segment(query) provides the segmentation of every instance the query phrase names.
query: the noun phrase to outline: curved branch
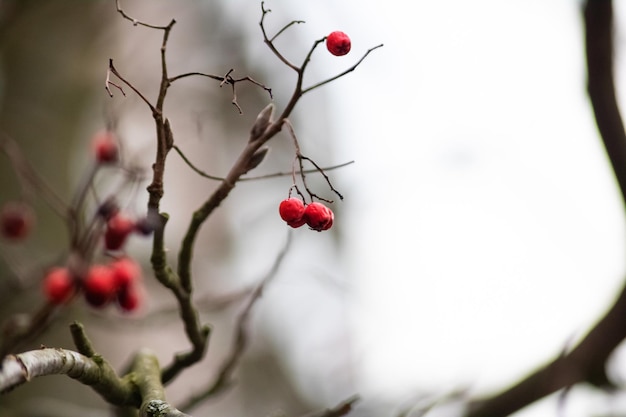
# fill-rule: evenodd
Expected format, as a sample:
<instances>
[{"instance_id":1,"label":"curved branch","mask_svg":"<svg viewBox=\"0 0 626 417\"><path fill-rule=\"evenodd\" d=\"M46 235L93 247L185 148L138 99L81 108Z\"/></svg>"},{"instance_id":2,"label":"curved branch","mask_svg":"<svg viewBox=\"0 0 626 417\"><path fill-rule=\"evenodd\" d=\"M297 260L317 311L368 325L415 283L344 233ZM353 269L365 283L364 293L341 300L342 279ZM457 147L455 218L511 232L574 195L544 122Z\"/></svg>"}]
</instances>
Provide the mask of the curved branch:
<instances>
[{"instance_id":1,"label":"curved branch","mask_svg":"<svg viewBox=\"0 0 626 417\"><path fill-rule=\"evenodd\" d=\"M4 358L0 372L0 393L5 393L37 377L58 374L64 374L82 383L91 387L110 403L121 406L131 406L140 407L140 397L128 378L120 379L106 361L97 355L91 358L71 350L56 348L42 348L44 349L30 351L15 355L9 355Z\"/></svg>"},{"instance_id":2,"label":"curved branch","mask_svg":"<svg viewBox=\"0 0 626 417\"><path fill-rule=\"evenodd\" d=\"M578 345L571 351L560 356L508 389L491 397L470 403L467 417L506 416L548 395L581 382L587 382L593 385L605 387L611 385L605 370L607 360L616 347L626 338L626 328L623 324L623 319L626 315L626 286L609 310ZM612 0L587 0L584 7L584 20L586 32L585 42L588 73L588 92L595 116L596 122L617 180L623 201L626 202L626 135L618 107L613 76L613 17Z\"/></svg>"}]
</instances>

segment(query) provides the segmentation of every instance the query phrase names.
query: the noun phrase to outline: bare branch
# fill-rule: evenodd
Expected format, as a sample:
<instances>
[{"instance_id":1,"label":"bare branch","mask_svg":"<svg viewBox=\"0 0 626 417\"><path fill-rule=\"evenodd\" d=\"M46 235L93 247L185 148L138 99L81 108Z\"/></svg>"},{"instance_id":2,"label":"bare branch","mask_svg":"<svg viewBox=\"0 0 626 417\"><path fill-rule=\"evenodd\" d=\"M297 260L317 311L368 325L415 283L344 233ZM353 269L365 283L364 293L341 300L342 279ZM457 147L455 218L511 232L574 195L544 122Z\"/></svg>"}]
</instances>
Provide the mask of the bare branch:
<instances>
[{"instance_id":1,"label":"bare branch","mask_svg":"<svg viewBox=\"0 0 626 417\"><path fill-rule=\"evenodd\" d=\"M201 393L191 397L183 408L187 409L191 409L199 404L203 401L218 394L231 387L233 383L232 378L233 373L240 361L248 345L248 325L249 319L252 309L262 295L264 290L270 282L276 275L291 245L292 239L292 234L290 230L287 235L287 239L283 247L277 256L271 268L254 290L236 321L234 341L230 352L221 365L217 376L214 382L205 390Z\"/></svg>"},{"instance_id":2,"label":"bare branch","mask_svg":"<svg viewBox=\"0 0 626 417\"><path fill-rule=\"evenodd\" d=\"M342 77L351 72L355 70L368 55L373 51L384 46L381 44L369 49L368 49L364 55L352 66L346 70L339 74L302 90L302 94L304 94L322 86Z\"/></svg>"},{"instance_id":3,"label":"bare branch","mask_svg":"<svg viewBox=\"0 0 626 417\"><path fill-rule=\"evenodd\" d=\"M199 175L205 178L216 181L224 181L224 177L209 174L195 166L178 146L174 144L173 148L181 157L186 164L195 172ZM280 172L256 176L247 176L238 179L238 182L255 181L280 177L292 175L291 171L287 172ZM348 161L343 163L327 167L319 168L325 171L335 170L355 163L355 161ZM316 168L302 171L296 171L296 174L317 172L320 170Z\"/></svg>"},{"instance_id":4,"label":"bare branch","mask_svg":"<svg viewBox=\"0 0 626 417\"><path fill-rule=\"evenodd\" d=\"M100 357L96 359L89 358L79 353L69 350L57 348L43 348L5 357L0 368L0 392L6 392L37 377L58 374L64 374L86 385L90 386L106 400L111 403L121 406L139 406L141 400L129 379L121 379L116 376L112 368Z\"/></svg>"},{"instance_id":5,"label":"bare branch","mask_svg":"<svg viewBox=\"0 0 626 417\"><path fill-rule=\"evenodd\" d=\"M298 67L287 60L287 58L282 55L273 44L273 40L281 33L287 28L292 25L295 21L289 24L280 30L275 36L270 39L267 34L265 29L264 20L267 14L272 11L269 9L265 9L263 0L261 3L262 16L259 23L263 35L264 41L266 44L274 54L276 56L287 66L297 72L300 71Z\"/></svg>"},{"instance_id":6,"label":"bare branch","mask_svg":"<svg viewBox=\"0 0 626 417\"><path fill-rule=\"evenodd\" d=\"M359 396L355 395L342 402L333 408L324 410L319 412L309 413L301 417L341 417L346 415L350 413L354 408L354 404L360 400Z\"/></svg>"},{"instance_id":7,"label":"bare branch","mask_svg":"<svg viewBox=\"0 0 626 417\"><path fill-rule=\"evenodd\" d=\"M119 14L124 18L127 20L131 21L134 26L138 26L138 25L153 29L166 30L170 27L172 23L166 26L161 26L149 24L138 20L130 16L123 11L120 4L120 0L116 0L116 9Z\"/></svg>"},{"instance_id":8,"label":"bare branch","mask_svg":"<svg viewBox=\"0 0 626 417\"><path fill-rule=\"evenodd\" d=\"M135 92L150 108L152 112L155 112L156 110L155 106L136 88L128 81L123 77L121 75L113 65L113 59L109 59L109 71ZM107 74L107 79L109 78L109 74ZM111 96L110 90L108 90Z\"/></svg>"},{"instance_id":9,"label":"bare branch","mask_svg":"<svg viewBox=\"0 0 626 417\"><path fill-rule=\"evenodd\" d=\"M60 217L65 219L68 213L69 206L54 190L45 180L44 178L37 173L24 156L15 140L6 134L0 132L0 151L6 154L13 167L23 189L23 193L35 194L39 197Z\"/></svg>"},{"instance_id":10,"label":"bare branch","mask_svg":"<svg viewBox=\"0 0 626 417\"><path fill-rule=\"evenodd\" d=\"M293 25L297 24L301 24L306 23L305 21L301 20L296 20L292 21L286 25L275 34L270 40L270 42L274 42L275 39L279 36L286 30Z\"/></svg>"}]
</instances>

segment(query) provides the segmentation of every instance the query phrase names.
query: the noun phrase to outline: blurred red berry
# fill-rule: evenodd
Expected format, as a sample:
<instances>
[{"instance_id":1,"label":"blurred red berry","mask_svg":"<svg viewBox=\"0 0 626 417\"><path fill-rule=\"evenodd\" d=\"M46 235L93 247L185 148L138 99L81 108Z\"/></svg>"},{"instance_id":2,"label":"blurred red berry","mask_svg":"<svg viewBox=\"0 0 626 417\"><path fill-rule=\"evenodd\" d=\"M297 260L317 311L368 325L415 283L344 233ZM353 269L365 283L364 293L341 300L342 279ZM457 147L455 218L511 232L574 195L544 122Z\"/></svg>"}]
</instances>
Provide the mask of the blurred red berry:
<instances>
[{"instance_id":1,"label":"blurred red berry","mask_svg":"<svg viewBox=\"0 0 626 417\"><path fill-rule=\"evenodd\" d=\"M312 229L317 231L328 230L332 225L334 220L334 216L333 212L329 208L322 204L317 202L313 202L306 206L303 218L304 218L308 226Z\"/></svg>"},{"instance_id":2,"label":"blurred red berry","mask_svg":"<svg viewBox=\"0 0 626 417\"><path fill-rule=\"evenodd\" d=\"M295 198L289 198L282 201L279 206L279 213L281 218L290 226L296 228L301 226L306 223L303 217L305 210L304 204L301 199Z\"/></svg>"},{"instance_id":3,"label":"blurred red berry","mask_svg":"<svg viewBox=\"0 0 626 417\"><path fill-rule=\"evenodd\" d=\"M336 56L341 56L345 55L350 52L351 46L351 41L349 37L344 32L338 31L334 31L327 36L326 41L326 46L330 53Z\"/></svg>"},{"instance_id":4,"label":"blurred red berry","mask_svg":"<svg viewBox=\"0 0 626 417\"><path fill-rule=\"evenodd\" d=\"M68 269L64 267L56 267L49 270L46 274L43 281L43 290L48 301L54 304L59 304L63 303L69 299L73 293L75 288L75 283Z\"/></svg>"},{"instance_id":5,"label":"blurred red berry","mask_svg":"<svg viewBox=\"0 0 626 417\"><path fill-rule=\"evenodd\" d=\"M117 296L117 301L119 305L124 311L128 312L135 311L141 304L141 294L138 287L136 285L132 285L118 291Z\"/></svg>"},{"instance_id":6,"label":"blurred red berry","mask_svg":"<svg viewBox=\"0 0 626 417\"><path fill-rule=\"evenodd\" d=\"M118 290L127 288L140 279L141 275L141 269L139 264L132 259L127 257L123 257L114 261L110 264L110 268L113 270L115 285Z\"/></svg>"},{"instance_id":7,"label":"blurred red berry","mask_svg":"<svg viewBox=\"0 0 626 417\"><path fill-rule=\"evenodd\" d=\"M115 134L109 130L105 130L97 133L92 140L92 147L97 163L109 164L117 162L119 158L119 150L117 138Z\"/></svg>"},{"instance_id":8,"label":"blurred red berry","mask_svg":"<svg viewBox=\"0 0 626 417\"><path fill-rule=\"evenodd\" d=\"M97 211L98 215L107 220L108 220L119 212L120 209L119 206L114 198L109 198L99 205Z\"/></svg>"},{"instance_id":9,"label":"blurred red berry","mask_svg":"<svg viewBox=\"0 0 626 417\"><path fill-rule=\"evenodd\" d=\"M115 295L116 289L116 284L113 271L110 267L103 265L91 265L83 282L83 287L86 301L91 305L95 307L101 307L108 303Z\"/></svg>"},{"instance_id":10,"label":"blurred red berry","mask_svg":"<svg viewBox=\"0 0 626 417\"><path fill-rule=\"evenodd\" d=\"M124 244L129 234L135 230L135 223L133 220L121 213L117 213L108 220L104 237L106 250L119 250Z\"/></svg>"},{"instance_id":11,"label":"blurred red berry","mask_svg":"<svg viewBox=\"0 0 626 417\"><path fill-rule=\"evenodd\" d=\"M28 236L34 224L35 216L31 207L25 203L12 201L5 204L3 206L0 210L0 224L2 236L11 240L21 240Z\"/></svg>"},{"instance_id":12,"label":"blurred red berry","mask_svg":"<svg viewBox=\"0 0 626 417\"><path fill-rule=\"evenodd\" d=\"M138 219L135 223L135 231L141 235L147 236L154 232L158 225L158 219L153 216L147 216Z\"/></svg>"}]
</instances>

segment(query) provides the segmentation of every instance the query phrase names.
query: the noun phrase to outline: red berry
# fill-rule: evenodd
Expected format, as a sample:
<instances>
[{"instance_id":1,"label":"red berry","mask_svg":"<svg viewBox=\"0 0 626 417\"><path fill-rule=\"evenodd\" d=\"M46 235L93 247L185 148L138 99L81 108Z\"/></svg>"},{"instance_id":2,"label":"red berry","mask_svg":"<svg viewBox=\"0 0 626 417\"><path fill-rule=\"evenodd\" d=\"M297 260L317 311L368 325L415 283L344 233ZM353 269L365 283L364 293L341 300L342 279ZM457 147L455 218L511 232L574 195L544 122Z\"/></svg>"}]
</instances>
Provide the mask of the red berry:
<instances>
[{"instance_id":1,"label":"red berry","mask_svg":"<svg viewBox=\"0 0 626 417\"><path fill-rule=\"evenodd\" d=\"M120 213L118 213L109 219L105 233L105 247L109 250L119 250L125 242L128 236L135 228L135 222L131 219Z\"/></svg>"},{"instance_id":2,"label":"red berry","mask_svg":"<svg viewBox=\"0 0 626 417\"><path fill-rule=\"evenodd\" d=\"M136 285L131 285L117 292L117 301L119 305L124 311L129 312L136 310L140 306L141 302L141 295L139 290Z\"/></svg>"},{"instance_id":3,"label":"red berry","mask_svg":"<svg viewBox=\"0 0 626 417\"><path fill-rule=\"evenodd\" d=\"M109 267L113 270L115 285L118 290L122 289L122 290L130 286L140 279L141 275L141 270L139 265L133 260L127 257L123 257L111 263Z\"/></svg>"},{"instance_id":4,"label":"red berry","mask_svg":"<svg viewBox=\"0 0 626 417\"><path fill-rule=\"evenodd\" d=\"M306 206L303 218L304 218L307 224L311 229L319 231L328 230L332 226L334 218L333 212L327 207L320 203L316 202L313 202Z\"/></svg>"},{"instance_id":5,"label":"red berry","mask_svg":"<svg viewBox=\"0 0 626 417\"><path fill-rule=\"evenodd\" d=\"M302 219L295 221L286 223L291 227L294 228L298 228L306 224L306 221L304 217L300 218Z\"/></svg>"},{"instance_id":6,"label":"red berry","mask_svg":"<svg viewBox=\"0 0 626 417\"><path fill-rule=\"evenodd\" d=\"M2 235L8 239L15 240L20 240L25 238L30 232L33 226L35 217L34 213L30 206L21 202L9 202L4 205L0 211L0 225Z\"/></svg>"},{"instance_id":7,"label":"red berry","mask_svg":"<svg viewBox=\"0 0 626 417\"><path fill-rule=\"evenodd\" d=\"M303 218L305 210L304 204L301 199L295 198L289 198L282 201L279 206L279 213L281 218L290 226L294 228L298 228L307 222Z\"/></svg>"},{"instance_id":8,"label":"red berry","mask_svg":"<svg viewBox=\"0 0 626 417\"><path fill-rule=\"evenodd\" d=\"M351 46L351 41L349 37L344 32L338 31L334 31L327 36L326 41L326 46L330 53L336 56L341 56L345 55L350 52Z\"/></svg>"},{"instance_id":9,"label":"red berry","mask_svg":"<svg viewBox=\"0 0 626 417\"><path fill-rule=\"evenodd\" d=\"M115 134L109 130L105 130L97 133L92 140L92 147L97 163L108 164L117 162L119 158L119 149L117 139Z\"/></svg>"},{"instance_id":10,"label":"red berry","mask_svg":"<svg viewBox=\"0 0 626 417\"><path fill-rule=\"evenodd\" d=\"M83 282L83 287L86 301L94 307L102 307L114 297L116 290L116 283L113 271L111 268L103 265L93 265L90 268Z\"/></svg>"},{"instance_id":11,"label":"red berry","mask_svg":"<svg viewBox=\"0 0 626 417\"><path fill-rule=\"evenodd\" d=\"M44 293L49 302L55 304L61 304L68 300L74 292L75 284L71 274L67 268L61 267L56 267L49 270L44 277L43 288Z\"/></svg>"}]
</instances>

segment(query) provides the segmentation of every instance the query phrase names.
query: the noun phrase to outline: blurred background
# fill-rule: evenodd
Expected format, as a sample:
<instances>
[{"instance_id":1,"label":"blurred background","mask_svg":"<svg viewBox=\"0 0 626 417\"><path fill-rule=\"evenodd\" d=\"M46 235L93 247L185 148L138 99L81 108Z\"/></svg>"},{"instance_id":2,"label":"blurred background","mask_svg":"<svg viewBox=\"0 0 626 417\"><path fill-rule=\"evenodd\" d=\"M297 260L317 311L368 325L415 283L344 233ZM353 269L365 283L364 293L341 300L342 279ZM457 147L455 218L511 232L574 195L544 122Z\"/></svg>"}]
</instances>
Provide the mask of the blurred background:
<instances>
[{"instance_id":1,"label":"blurred background","mask_svg":"<svg viewBox=\"0 0 626 417\"><path fill-rule=\"evenodd\" d=\"M399 2L267 0L267 31L272 34L291 20L306 20L277 39L276 46L294 62L300 63L315 40L340 29L352 37L352 51L345 57L333 57L322 47L315 51L305 84L311 85L351 66L370 48L384 42L353 73L304 96L291 118L304 153L324 167L354 160L354 164L328 173L345 200L331 205L337 216L330 233L294 229L289 254L254 310L250 325L251 343L240 365L235 388L191 411L193 415L294 416L336 404L357 393L363 397L353 416L395 416L456 390L466 390L471 397L505 388L579 339L609 305L624 281L624 210L587 101L580 0ZM154 129L150 111L134 93L108 95L103 87L109 57L119 71L151 100L158 94L160 32L134 26L116 13L113 0L36 2L4 0L0 2L0 127L18 142L36 169L63 195L69 198L89 165L89 141L93 133L111 124L123 141L125 162L141 168L148 178L154 151ZM277 215L277 204L288 195L290 177L241 183L201 230L193 264L197 298L202 301L201 317L214 328L207 358L168 386L168 398L175 406L210 383L231 347L233 324L244 304L236 301L220 309L205 300L227 296L259 282L270 269L290 232ZM250 76L272 88L277 109L285 107L296 78L263 44L259 26L261 3L249 0L205 1L128 0L121 3L128 15L159 26L176 19L167 50L170 75L194 71L222 75L234 67L234 77ZM216 176L225 174L246 142L251 123L270 100L262 88L238 83L237 93L243 116L231 105L231 91L205 78L186 78L171 87L165 107L178 145L199 168ZM51 329L32 344L72 348L67 323L77 318L85 323L98 351L121 369L135 350L146 345L156 351L162 363L188 347L170 295L152 282L148 267L150 240L131 240L130 252L143 261L149 295L141 312L123 321L115 310L95 312L79 302L64 311ZM36 203L39 227L31 240L17 246L0 242L0 316L31 312L43 301L38 287L42 269L60 260L67 249L65 226L44 204ZM23 386L0 401L1 416L109 415L106 405L91 390L63 377L47 377ZM173 152L168 159L163 210L171 214L166 238L172 264L191 214L218 184L197 176ZM561 410L554 395L516 414L520 417L614 415L626 412L625 399L577 386ZM290 171L293 150L291 141L284 133L272 139L270 156L253 174ZM616 1L617 86L623 87L624 4ZM0 204L20 195L7 158L0 159ZM128 200L129 208L142 214L147 200L144 182ZM618 349L610 373L620 383L626 378L625 355ZM322 196L334 197L320 177L312 185ZM103 195L119 172L98 179ZM456 407L442 406L428 415L455 415Z\"/></svg>"}]
</instances>

